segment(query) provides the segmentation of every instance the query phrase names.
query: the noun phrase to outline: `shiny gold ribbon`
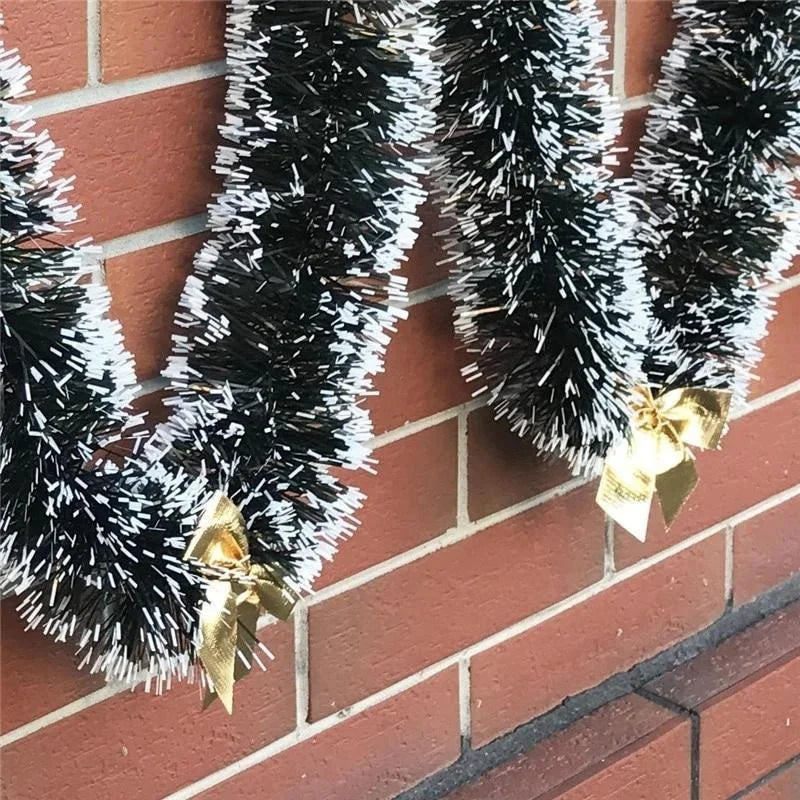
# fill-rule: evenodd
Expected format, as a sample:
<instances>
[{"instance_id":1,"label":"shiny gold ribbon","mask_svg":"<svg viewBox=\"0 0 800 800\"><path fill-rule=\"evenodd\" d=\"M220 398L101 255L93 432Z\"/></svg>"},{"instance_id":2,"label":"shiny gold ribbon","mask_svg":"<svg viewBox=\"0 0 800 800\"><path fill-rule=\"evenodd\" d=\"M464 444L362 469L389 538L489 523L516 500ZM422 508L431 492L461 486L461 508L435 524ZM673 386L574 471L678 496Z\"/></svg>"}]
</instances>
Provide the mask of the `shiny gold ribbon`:
<instances>
[{"instance_id":1,"label":"shiny gold ribbon","mask_svg":"<svg viewBox=\"0 0 800 800\"><path fill-rule=\"evenodd\" d=\"M630 439L611 452L605 463L597 495L597 503L616 522L641 541L645 540L653 494L658 495L665 523L669 527L694 488L698 479L691 447L706 449L716 448L727 424L731 395L729 391L698 388L677 388L655 395L648 386L636 386L633 391Z\"/></svg>"},{"instance_id":2,"label":"shiny gold ribbon","mask_svg":"<svg viewBox=\"0 0 800 800\"><path fill-rule=\"evenodd\" d=\"M256 627L261 608L283 620L289 617L298 599L297 595L287 586L279 570L269 565L251 563L244 519L237 506L220 491L214 493L199 521L198 528L184 554L184 560L194 560L205 565L204 571L209 579L205 599L200 611L200 642L198 654L217 694L228 712L232 713L234 683L250 671L249 660L256 645ZM214 698L207 694L205 706Z\"/></svg>"}]
</instances>

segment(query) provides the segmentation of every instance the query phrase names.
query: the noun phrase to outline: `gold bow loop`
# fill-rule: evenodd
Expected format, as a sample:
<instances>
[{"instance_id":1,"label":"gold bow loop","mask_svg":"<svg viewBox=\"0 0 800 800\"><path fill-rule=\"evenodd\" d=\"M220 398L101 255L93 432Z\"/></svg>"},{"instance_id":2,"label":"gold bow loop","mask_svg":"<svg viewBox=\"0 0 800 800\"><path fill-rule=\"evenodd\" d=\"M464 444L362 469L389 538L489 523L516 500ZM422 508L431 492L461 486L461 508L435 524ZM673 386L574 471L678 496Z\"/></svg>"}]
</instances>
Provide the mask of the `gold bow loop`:
<instances>
[{"instance_id":1,"label":"gold bow loop","mask_svg":"<svg viewBox=\"0 0 800 800\"><path fill-rule=\"evenodd\" d=\"M641 541L645 540L653 494L658 495L665 523L669 527L696 485L698 479L694 458L690 448L712 449L717 447L727 425L731 395L730 391L699 388L679 388L656 394L647 385L633 388L631 404L631 429L628 441L613 450L606 460L597 494L597 502L610 517Z\"/></svg>"},{"instance_id":2,"label":"gold bow loop","mask_svg":"<svg viewBox=\"0 0 800 800\"><path fill-rule=\"evenodd\" d=\"M198 654L217 694L228 712L232 713L234 684L250 671L249 660L257 643L256 634L257 622L262 608L282 620L288 619L298 600L297 596L286 584L280 571L273 566L251 563L244 519L236 505L222 492L216 491L206 506L195 533L184 554L184 560L193 560L203 564L205 573L209 579L205 599L200 610L200 642Z\"/></svg>"}]
</instances>

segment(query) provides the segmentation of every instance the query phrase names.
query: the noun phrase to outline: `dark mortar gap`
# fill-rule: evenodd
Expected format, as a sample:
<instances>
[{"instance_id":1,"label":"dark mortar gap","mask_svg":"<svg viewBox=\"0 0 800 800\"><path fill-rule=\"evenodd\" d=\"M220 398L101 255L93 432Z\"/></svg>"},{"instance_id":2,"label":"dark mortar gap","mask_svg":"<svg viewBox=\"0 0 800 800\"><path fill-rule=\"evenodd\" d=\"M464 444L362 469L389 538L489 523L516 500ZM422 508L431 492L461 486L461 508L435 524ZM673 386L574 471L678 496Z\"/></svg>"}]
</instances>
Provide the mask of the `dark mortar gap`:
<instances>
[{"instance_id":1,"label":"dark mortar gap","mask_svg":"<svg viewBox=\"0 0 800 800\"><path fill-rule=\"evenodd\" d=\"M800 753L798 755L761 777L744 789L731 796L728 800L743 800L748 795L755 790L771 781L781 773L800 763Z\"/></svg>"},{"instance_id":2,"label":"dark mortar gap","mask_svg":"<svg viewBox=\"0 0 800 800\"><path fill-rule=\"evenodd\" d=\"M466 748L456 762L395 797L395 800L439 800L454 790L496 767L528 751L539 742L610 702L631 693L642 693L642 686L655 678L696 657L800 598L800 574L745 605L725 611L719 619L706 628L623 673L618 673L597 686L569 698L550 711L526 723L477 750ZM699 717L678 705L679 713L688 713L692 721L692 799L696 800L699 774Z\"/></svg>"}]
</instances>

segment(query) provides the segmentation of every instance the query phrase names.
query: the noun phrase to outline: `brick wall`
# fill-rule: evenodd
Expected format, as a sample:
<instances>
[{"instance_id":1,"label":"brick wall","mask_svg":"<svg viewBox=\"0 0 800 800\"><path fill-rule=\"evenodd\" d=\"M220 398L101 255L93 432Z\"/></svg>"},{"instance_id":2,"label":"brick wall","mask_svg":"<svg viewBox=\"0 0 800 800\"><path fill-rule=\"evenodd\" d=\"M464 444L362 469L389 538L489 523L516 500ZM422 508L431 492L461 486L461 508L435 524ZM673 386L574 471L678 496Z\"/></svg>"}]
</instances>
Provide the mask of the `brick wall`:
<instances>
[{"instance_id":1,"label":"brick wall","mask_svg":"<svg viewBox=\"0 0 800 800\"><path fill-rule=\"evenodd\" d=\"M636 800L647 798L674 800L796 800L800 797L800 736L796 730L800 713L800 603L796 603L663 675L610 702L529 748L522 754L446 795L448 800Z\"/></svg>"},{"instance_id":2,"label":"brick wall","mask_svg":"<svg viewBox=\"0 0 800 800\"><path fill-rule=\"evenodd\" d=\"M723 451L700 456L701 485L669 535L654 521L646 545L608 527L593 501L594 488L541 461L472 400L458 373L464 359L455 347L443 274L436 266L435 211L425 209L426 227L405 268L412 292L409 320L399 325L373 405L379 475L359 477L368 497L359 532L322 576L319 592L288 623L262 631L277 659L266 674L257 671L237 687L237 714L230 720L218 706L201 714L195 687L180 686L161 698L121 690L75 670L70 650L20 629L9 600L2 603L2 701L0 723L5 797L65 798L246 797L347 800L391 797L457 760L465 748L480 747L576 694L682 640L799 571L800 461L795 423L800 411L800 362L793 322L800 313L800 275L783 282L751 405L729 432ZM6 38L33 68L36 112L66 153L62 170L77 177L76 197L86 221L78 233L92 235L104 246L106 278L142 381L156 380L165 356L177 297L203 230L203 209L217 183L210 170L224 87L222 3L193 0L5 0ZM614 34L613 85L626 110L623 145L636 146L661 55L671 40L668 1L604 0ZM620 774L644 764L689 763L690 721L636 697L603 712L606 725L622 714L629 739L620 742ZM753 760L744 782L701 797L726 797L778 766ZM609 785L562 796L629 799ZM770 673L771 686L784 686L797 660ZM655 765L653 797L667 797ZM687 798L685 775L675 796Z\"/></svg>"}]
</instances>

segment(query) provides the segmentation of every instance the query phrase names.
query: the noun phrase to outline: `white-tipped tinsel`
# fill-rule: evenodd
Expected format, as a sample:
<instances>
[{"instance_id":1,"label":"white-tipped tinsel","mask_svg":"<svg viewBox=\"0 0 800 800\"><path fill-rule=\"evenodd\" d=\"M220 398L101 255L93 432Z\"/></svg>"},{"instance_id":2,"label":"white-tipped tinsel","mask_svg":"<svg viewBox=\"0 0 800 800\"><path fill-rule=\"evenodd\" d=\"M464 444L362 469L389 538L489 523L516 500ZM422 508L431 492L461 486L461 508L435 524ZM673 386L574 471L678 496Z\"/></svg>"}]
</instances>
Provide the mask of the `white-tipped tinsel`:
<instances>
[{"instance_id":1,"label":"white-tipped tinsel","mask_svg":"<svg viewBox=\"0 0 800 800\"><path fill-rule=\"evenodd\" d=\"M230 495L246 516L252 560L278 563L296 589L309 590L324 560L333 557L340 539L354 531L362 493L342 483L339 469L369 468L371 425L363 400L373 392L373 376L382 369L384 352L405 300L404 280L395 273L421 225L416 211L423 200L424 148L435 128L430 99L437 81L431 57L432 29L423 16L419 0L384 2L335 2L271 3L235 0L229 6L227 33L228 89L215 169L223 178L223 190L209 208L209 239L200 249L180 300L172 354L164 373L172 387L171 416L158 432L152 451L168 473L177 467L206 481L202 500L218 487Z\"/></svg>"},{"instance_id":2,"label":"white-tipped tinsel","mask_svg":"<svg viewBox=\"0 0 800 800\"><path fill-rule=\"evenodd\" d=\"M673 9L678 32L664 62L633 173L641 209L637 238L653 303L654 319L649 356L645 364L648 379L655 384L704 386L733 389L735 404L743 402L752 372L761 355L758 344L774 311L768 286L779 278L797 252L800 222L794 188L800 154L800 5L794 0L731 0L727 2L676 0Z\"/></svg>"},{"instance_id":3,"label":"white-tipped tinsel","mask_svg":"<svg viewBox=\"0 0 800 800\"><path fill-rule=\"evenodd\" d=\"M99 259L99 251L82 243L73 246L55 243L76 219L76 209L66 200L72 181L53 178L53 169L61 155L46 131L38 130L27 106L20 102L28 93L29 68L22 63L16 50L7 50L0 41L0 265L2 269L2 442L0 449L2 476L2 519L0 523L0 570L3 593L22 592L56 571L66 580L82 578L68 556L83 520L93 526L93 505L104 500L87 498L84 466L113 439L128 419L124 409L133 396L135 381L132 360L124 349L119 324L108 317L110 297L105 287L87 282Z\"/></svg>"},{"instance_id":4,"label":"white-tipped tinsel","mask_svg":"<svg viewBox=\"0 0 800 800\"><path fill-rule=\"evenodd\" d=\"M594 0L552 0L460 2L441 0L433 5L443 82L439 115L443 138L438 174L445 216L452 224L446 235L456 329L474 361L463 371L478 395L486 392L495 414L544 453L565 457L576 472L593 473L628 428L627 390L638 378L647 319L647 299L630 233L635 220L626 182L612 178L613 146L620 127L621 110L610 92L607 77L608 38Z\"/></svg>"}]
</instances>

